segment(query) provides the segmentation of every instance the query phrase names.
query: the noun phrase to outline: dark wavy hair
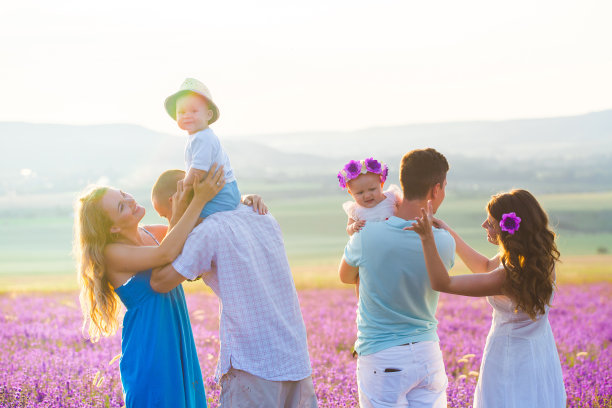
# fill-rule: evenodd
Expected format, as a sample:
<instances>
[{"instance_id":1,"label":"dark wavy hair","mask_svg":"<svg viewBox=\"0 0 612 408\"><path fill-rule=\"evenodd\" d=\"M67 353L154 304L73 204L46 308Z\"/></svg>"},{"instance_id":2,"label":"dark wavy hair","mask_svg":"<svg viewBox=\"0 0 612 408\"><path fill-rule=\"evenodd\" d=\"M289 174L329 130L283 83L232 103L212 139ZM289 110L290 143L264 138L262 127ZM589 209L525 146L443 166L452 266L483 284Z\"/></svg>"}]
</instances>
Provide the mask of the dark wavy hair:
<instances>
[{"instance_id":1,"label":"dark wavy hair","mask_svg":"<svg viewBox=\"0 0 612 408\"><path fill-rule=\"evenodd\" d=\"M514 211L521 220L519 229L513 234L500 230L499 239L501 250L501 261L506 271L506 278L504 284L503 292L515 302L517 310L522 310L534 321L539 314L544 314L546 305L550 306L550 302L554 286L553 274L555 263L559 260L560 254L555 243L555 235L549 226L548 216L533 195L525 190L515 189L508 193L504 193L493 196L487 205L487 212L499 223L503 215Z\"/></svg>"}]
</instances>

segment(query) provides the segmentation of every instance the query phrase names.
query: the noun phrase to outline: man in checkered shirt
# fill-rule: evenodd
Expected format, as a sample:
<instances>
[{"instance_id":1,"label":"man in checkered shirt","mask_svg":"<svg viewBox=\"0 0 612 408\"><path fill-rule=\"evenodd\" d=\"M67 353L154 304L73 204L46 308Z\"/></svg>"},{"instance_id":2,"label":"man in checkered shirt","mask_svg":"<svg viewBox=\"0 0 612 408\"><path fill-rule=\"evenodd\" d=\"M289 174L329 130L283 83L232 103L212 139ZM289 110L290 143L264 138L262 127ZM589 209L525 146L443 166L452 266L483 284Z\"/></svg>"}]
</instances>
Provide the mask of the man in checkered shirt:
<instances>
[{"instance_id":1,"label":"man in checkered shirt","mask_svg":"<svg viewBox=\"0 0 612 408\"><path fill-rule=\"evenodd\" d=\"M270 214L260 215L251 208L241 204L236 210L216 213L204 219L190 234L181 253L172 264L153 272L150 285L158 292L167 292L186 279L192 280L200 276L220 299L220 353L214 379L221 382L221 407L317 407L317 402L312 380L305 328L279 225ZM166 206L165 217L171 219ZM156 200L154 187L154 205Z\"/></svg>"}]
</instances>

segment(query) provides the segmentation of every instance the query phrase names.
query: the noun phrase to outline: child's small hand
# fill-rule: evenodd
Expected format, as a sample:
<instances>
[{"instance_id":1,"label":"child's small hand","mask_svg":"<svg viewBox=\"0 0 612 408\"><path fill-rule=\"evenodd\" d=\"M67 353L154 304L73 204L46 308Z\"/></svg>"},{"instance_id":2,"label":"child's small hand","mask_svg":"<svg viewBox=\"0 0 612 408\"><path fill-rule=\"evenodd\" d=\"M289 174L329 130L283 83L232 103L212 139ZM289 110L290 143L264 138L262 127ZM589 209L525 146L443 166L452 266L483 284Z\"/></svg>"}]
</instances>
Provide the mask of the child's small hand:
<instances>
[{"instance_id":1,"label":"child's small hand","mask_svg":"<svg viewBox=\"0 0 612 408\"><path fill-rule=\"evenodd\" d=\"M351 235L355 233L358 233L365 225L366 221L364 220L360 220L356 221L349 226L349 235Z\"/></svg>"},{"instance_id":2,"label":"child's small hand","mask_svg":"<svg viewBox=\"0 0 612 408\"><path fill-rule=\"evenodd\" d=\"M421 208L422 217L416 217L416 222L411 225L411 226L403 228L404 230L408 230L416 232L422 240L433 238L432 223L433 213L433 209L432 205L431 200L428 200L427 206L427 210Z\"/></svg>"},{"instance_id":3,"label":"child's small hand","mask_svg":"<svg viewBox=\"0 0 612 408\"><path fill-rule=\"evenodd\" d=\"M358 220L360 221L356 221L353 225L354 232L358 232L365 226L366 222L365 220Z\"/></svg>"}]
</instances>

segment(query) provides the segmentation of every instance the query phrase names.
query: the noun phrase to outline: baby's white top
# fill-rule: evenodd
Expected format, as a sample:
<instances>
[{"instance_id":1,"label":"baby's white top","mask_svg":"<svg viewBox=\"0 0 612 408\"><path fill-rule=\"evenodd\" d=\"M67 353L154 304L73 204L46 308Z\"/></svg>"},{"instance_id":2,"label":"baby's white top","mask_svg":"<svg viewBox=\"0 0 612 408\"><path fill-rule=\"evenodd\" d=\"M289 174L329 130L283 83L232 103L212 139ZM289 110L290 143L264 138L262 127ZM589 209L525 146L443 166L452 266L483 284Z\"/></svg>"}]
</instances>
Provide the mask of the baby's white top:
<instances>
[{"instance_id":1,"label":"baby's white top","mask_svg":"<svg viewBox=\"0 0 612 408\"><path fill-rule=\"evenodd\" d=\"M185 165L187 173L192 168L208 171L213 163L224 166L225 180L228 183L236 180L227 154L221 145L218 138L210 128L208 128L190 135L185 150Z\"/></svg>"},{"instance_id":2,"label":"baby's white top","mask_svg":"<svg viewBox=\"0 0 612 408\"><path fill-rule=\"evenodd\" d=\"M369 208L363 207L352 201L348 201L343 204L343 209L349 217L357 221L359 220L372 221L384 221L394 215L398 204L402 198L402 193L398 186L394 185L390 185L388 189L382 193L387 197L374 207Z\"/></svg>"}]
</instances>

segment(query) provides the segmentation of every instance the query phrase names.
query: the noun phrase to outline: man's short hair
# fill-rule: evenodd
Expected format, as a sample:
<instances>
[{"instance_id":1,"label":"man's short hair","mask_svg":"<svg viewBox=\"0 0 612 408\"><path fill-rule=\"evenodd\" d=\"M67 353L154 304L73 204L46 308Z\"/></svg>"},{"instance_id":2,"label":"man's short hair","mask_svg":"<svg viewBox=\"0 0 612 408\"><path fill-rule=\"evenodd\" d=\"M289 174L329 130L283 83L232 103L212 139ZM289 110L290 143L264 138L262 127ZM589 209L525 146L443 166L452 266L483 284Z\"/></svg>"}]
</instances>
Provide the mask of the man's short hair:
<instances>
[{"instance_id":1,"label":"man's short hair","mask_svg":"<svg viewBox=\"0 0 612 408\"><path fill-rule=\"evenodd\" d=\"M174 169L172 170L168 170L162 173L154 184L151 195L153 199L163 200L167 199L173 195L177 190L177 181L184 179L186 173L182 170Z\"/></svg>"},{"instance_id":2,"label":"man's short hair","mask_svg":"<svg viewBox=\"0 0 612 408\"><path fill-rule=\"evenodd\" d=\"M419 149L410 151L403 156L400 167L400 181L405 199L409 200L425 198L430 189L439 183L443 184L450 166L443 155L431 147L426 149Z\"/></svg>"}]
</instances>

